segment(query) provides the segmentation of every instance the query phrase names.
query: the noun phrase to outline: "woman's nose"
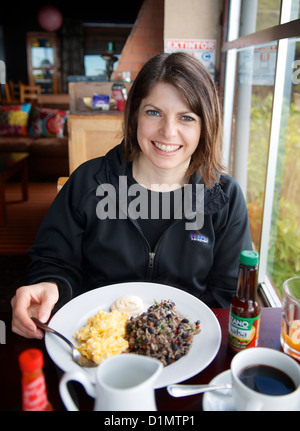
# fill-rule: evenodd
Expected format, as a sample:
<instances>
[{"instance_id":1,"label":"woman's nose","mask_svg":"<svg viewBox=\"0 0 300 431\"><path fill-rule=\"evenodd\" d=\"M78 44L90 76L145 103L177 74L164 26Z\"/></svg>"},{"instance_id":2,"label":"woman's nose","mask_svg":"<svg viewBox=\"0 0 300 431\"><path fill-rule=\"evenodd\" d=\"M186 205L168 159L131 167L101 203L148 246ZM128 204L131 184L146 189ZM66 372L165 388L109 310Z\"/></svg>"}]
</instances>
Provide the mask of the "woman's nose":
<instances>
[{"instance_id":1,"label":"woman's nose","mask_svg":"<svg viewBox=\"0 0 300 431\"><path fill-rule=\"evenodd\" d=\"M177 135L177 125L175 120L167 117L163 119L161 126L161 132L164 137L169 139Z\"/></svg>"}]
</instances>

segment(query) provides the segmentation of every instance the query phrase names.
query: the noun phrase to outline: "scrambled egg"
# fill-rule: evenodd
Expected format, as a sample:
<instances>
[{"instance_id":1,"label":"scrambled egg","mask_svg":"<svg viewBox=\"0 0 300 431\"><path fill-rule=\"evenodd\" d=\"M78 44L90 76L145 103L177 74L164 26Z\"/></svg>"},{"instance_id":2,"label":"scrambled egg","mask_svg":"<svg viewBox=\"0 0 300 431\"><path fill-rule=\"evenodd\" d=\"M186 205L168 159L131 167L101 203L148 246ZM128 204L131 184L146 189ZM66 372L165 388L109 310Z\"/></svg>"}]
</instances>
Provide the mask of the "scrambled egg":
<instances>
[{"instance_id":1,"label":"scrambled egg","mask_svg":"<svg viewBox=\"0 0 300 431\"><path fill-rule=\"evenodd\" d=\"M105 359L123 352L128 348L128 342L125 338L125 324L130 315L125 312L121 312L117 310L113 310L112 312L99 311L96 315L88 319L87 325L74 334L77 340L82 343L77 349L85 356L99 364Z\"/></svg>"}]
</instances>

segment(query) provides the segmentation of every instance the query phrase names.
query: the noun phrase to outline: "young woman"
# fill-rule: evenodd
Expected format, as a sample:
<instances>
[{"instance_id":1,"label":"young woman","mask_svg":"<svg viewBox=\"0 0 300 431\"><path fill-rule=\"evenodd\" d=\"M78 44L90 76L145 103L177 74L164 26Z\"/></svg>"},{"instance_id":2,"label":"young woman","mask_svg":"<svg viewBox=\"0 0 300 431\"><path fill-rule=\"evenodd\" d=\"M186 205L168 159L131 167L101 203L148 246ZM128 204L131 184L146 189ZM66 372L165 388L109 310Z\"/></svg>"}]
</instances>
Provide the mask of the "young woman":
<instances>
[{"instance_id":1,"label":"young woman","mask_svg":"<svg viewBox=\"0 0 300 431\"><path fill-rule=\"evenodd\" d=\"M36 316L43 321L48 320L51 311L80 293L109 284L133 281L150 281L170 285L191 293L211 307L227 307L236 289L240 251L251 248L247 210L241 190L237 183L223 172L221 148L222 131L221 112L215 86L207 70L193 57L185 53L160 54L145 64L133 84L126 103L124 126L124 141L105 156L84 163L75 171L58 195L41 225L35 242L29 253L31 260L28 276L28 285L18 289L12 301L13 313L12 329L23 336L41 338L41 334L29 317Z\"/></svg>"}]
</instances>

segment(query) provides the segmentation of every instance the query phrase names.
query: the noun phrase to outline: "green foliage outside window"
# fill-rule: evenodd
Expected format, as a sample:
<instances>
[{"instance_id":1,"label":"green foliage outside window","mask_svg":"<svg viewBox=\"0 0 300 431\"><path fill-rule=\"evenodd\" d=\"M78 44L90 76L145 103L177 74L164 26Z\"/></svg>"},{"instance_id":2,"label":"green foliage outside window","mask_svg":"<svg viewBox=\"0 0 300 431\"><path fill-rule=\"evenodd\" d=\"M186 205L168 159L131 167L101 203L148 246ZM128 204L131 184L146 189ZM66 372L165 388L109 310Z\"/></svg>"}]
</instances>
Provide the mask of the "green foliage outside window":
<instances>
[{"instance_id":1,"label":"green foliage outside window","mask_svg":"<svg viewBox=\"0 0 300 431\"><path fill-rule=\"evenodd\" d=\"M290 103L286 112L282 113L281 131L276 172L275 188L272 213L272 221L269 248L267 271L279 293L281 293L283 280L300 274L300 151L300 107L294 103ZM251 112L250 147L248 165L247 201L252 238L256 248L259 250L262 218L262 214L267 164L268 147L272 107L272 92L265 97L266 98L253 94Z\"/></svg>"}]
</instances>

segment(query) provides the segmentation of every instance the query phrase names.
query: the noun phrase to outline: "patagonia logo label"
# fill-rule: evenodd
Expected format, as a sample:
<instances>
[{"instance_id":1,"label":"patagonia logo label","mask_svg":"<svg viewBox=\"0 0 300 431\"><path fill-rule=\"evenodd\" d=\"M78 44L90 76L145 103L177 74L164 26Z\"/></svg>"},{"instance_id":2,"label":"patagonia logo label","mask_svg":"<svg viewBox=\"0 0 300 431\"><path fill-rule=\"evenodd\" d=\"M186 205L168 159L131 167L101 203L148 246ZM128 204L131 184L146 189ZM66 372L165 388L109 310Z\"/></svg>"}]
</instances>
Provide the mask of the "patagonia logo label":
<instances>
[{"instance_id":1,"label":"patagonia logo label","mask_svg":"<svg viewBox=\"0 0 300 431\"><path fill-rule=\"evenodd\" d=\"M206 245L209 241L208 237L205 236L200 234L193 234L191 232L189 236L191 241L198 241L196 242L206 243Z\"/></svg>"}]
</instances>

